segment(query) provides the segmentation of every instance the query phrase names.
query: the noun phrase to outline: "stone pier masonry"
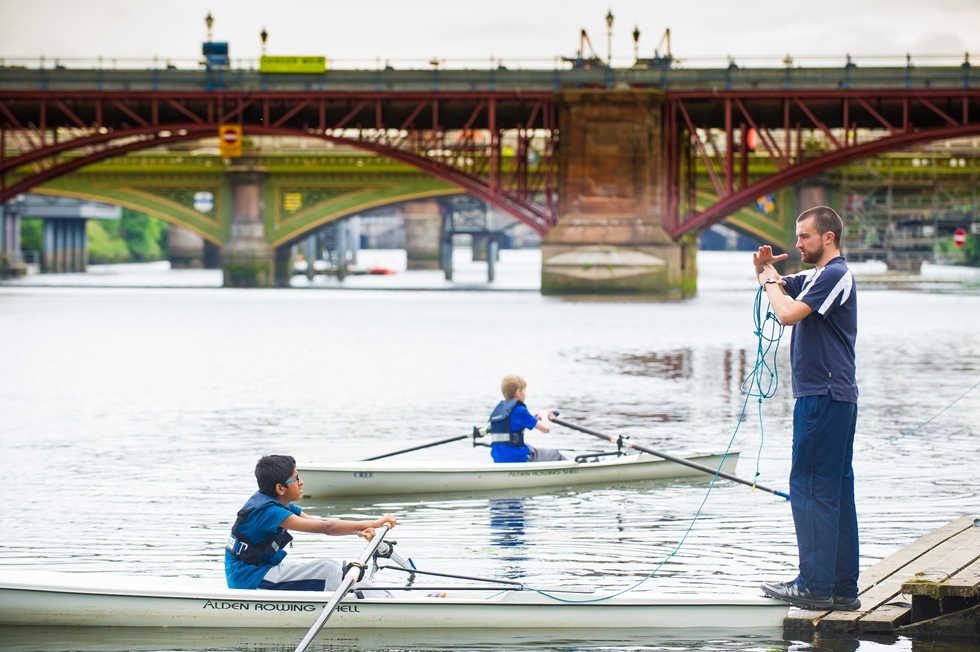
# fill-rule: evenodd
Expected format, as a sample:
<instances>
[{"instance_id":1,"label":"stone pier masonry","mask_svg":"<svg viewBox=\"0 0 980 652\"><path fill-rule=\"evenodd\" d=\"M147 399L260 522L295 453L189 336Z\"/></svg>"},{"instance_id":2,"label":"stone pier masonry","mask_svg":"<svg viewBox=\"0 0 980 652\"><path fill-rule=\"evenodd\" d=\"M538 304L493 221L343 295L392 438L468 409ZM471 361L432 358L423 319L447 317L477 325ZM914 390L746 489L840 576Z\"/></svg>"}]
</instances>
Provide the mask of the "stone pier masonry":
<instances>
[{"instance_id":1,"label":"stone pier masonry","mask_svg":"<svg viewBox=\"0 0 980 652\"><path fill-rule=\"evenodd\" d=\"M655 90L570 90L558 94L559 124L563 125L560 140L559 219L542 241L542 292L546 294L567 294L630 293L685 296L696 291L696 240L677 242L663 229L666 183L662 113L663 95Z\"/></svg>"}]
</instances>

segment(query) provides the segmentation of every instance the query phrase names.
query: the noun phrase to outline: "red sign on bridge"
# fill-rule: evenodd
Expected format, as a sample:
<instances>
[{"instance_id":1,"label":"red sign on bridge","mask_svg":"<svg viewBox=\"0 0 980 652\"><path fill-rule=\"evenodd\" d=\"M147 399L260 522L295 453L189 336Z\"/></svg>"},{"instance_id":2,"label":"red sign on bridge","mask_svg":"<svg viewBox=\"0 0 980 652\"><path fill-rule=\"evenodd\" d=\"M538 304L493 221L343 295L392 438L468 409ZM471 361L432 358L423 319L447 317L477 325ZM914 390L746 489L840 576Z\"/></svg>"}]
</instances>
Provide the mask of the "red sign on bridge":
<instances>
[{"instance_id":1,"label":"red sign on bridge","mask_svg":"<svg viewBox=\"0 0 980 652\"><path fill-rule=\"evenodd\" d=\"M966 232L964 228L957 228L954 233L953 238L954 244L958 247L964 247L966 240Z\"/></svg>"},{"instance_id":2,"label":"red sign on bridge","mask_svg":"<svg viewBox=\"0 0 980 652\"><path fill-rule=\"evenodd\" d=\"M225 158L232 158L241 157L243 152L242 133L242 127L239 125L226 125L219 125L219 154Z\"/></svg>"}]
</instances>

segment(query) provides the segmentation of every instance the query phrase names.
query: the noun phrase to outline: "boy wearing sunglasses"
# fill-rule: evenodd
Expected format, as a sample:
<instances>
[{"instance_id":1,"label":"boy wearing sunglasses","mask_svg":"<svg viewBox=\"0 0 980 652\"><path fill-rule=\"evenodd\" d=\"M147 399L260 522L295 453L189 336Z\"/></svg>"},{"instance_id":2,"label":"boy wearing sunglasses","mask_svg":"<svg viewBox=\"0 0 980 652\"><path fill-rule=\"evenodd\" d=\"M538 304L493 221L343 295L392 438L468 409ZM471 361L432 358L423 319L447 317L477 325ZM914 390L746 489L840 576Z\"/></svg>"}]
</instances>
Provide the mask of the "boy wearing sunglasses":
<instances>
[{"instance_id":1,"label":"boy wearing sunglasses","mask_svg":"<svg viewBox=\"0 0 980 652\"><path fill-rule=\"evenodd\" d=\"M293 502L301 499L303 482L297 471L293 456L269 455L259 459L255 469L258 489L239 511L225 550L225 571L228 588L319 591L332 591L339 586L343 578L343 565L335 560L286 560L286 545L293 539L288 530L336 536L356 535L370 541L382 525L395 526L397 520L389 514L372 521L351 521L321 518L307 514ZM368 586L361 583L354 588Z\"/></svg>"}]
</instances>

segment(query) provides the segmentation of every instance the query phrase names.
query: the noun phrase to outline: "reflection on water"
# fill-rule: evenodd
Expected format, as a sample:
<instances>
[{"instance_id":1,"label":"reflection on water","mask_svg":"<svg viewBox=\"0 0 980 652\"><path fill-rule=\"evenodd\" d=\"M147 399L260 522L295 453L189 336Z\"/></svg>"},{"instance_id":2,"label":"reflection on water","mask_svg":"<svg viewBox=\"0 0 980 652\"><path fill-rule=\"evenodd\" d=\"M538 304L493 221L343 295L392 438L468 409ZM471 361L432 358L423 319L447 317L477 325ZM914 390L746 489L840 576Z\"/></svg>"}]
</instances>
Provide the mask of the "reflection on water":
<instances>
[{"instance_id":1,"label":"reflection on water","mask_svg":"<svg viewBox=\"0 0 980 652\"><path fill-rule=\"evenodd\" d=\"M526 545L525 534L525 504L526 498L521 497L515 498L493 498L489 500L489 522L492 538L492 544L497 546L522 548ZM520 556L521 550L513 550L509 561L524 561L525 557Z\"/></svg>"},{"instance_id":2,"label":"reflection on water","mask_svg":"<svg viewBox=\"0 0 980 652\"><path fill-rule=\"evenodd\" d=\"M649 650L762 651L780 645L779 632L760 632L741 636L705 628L695 637L682 630L672 631L597 632L587 640L564 633L523 632L510 630L431 630L422 632L414 630L340 631L323 630L308 649L315 652L361 652L365 650L388 650L454 652L462 650L494 652L505 650L520 652L543 651L596 652L607 650ZM35 652L59 650L114 652L169 650L238 650L260 652L293 652L304 634L303 630L226 630L87 628L49 628L43 631L36 628L1 627L4 649L13 652ZM818 647L804 649L833 650L855 649Z\"/></svg>"},{"instance_id":3,"label":"reflection on water","mask_svg":"<svg viewBox=\"0 0 980 652\"><path fill-rule=\"evenodd\" d=\"M747 405L739 386L754 359L753 282L745 254L703 253L698 298L681 302L569 301L528 292L342 291L0 287L0 474L16 494L17 507L0 510L0 565L31 569L221 578L223 544L237 509L254 488L254 460L274 451L317 462L355 460L472 430L483 424L499 397L499 378L511 372L526 376L531 409L557 405L564 419L659 450L714 450L731 444L742 452L736 474L775 488L786 489L792 420L787 339L779 354L780 387L770 400ZM423 568L479 577L516 578L531 585L620 590L645 578L644 591L757 594L760 581L792 577L797 557L787 501L729 481L685 480L524 492L304 501L304 508L320 516L358 518L394 512L399 553ZM862 393L855 458L863 569L959 515L976 513L980 491L974 479L980 404L980 369L980 296L862 290L857 374ZM512 649L763 650L851 649L782 639L779 633L770 638L653 638L615 643L515 641ZM359 539L299 535L291 555L351 558L363 548ZM208 642L109 632L105 649L205 649ZM458 442L404 455L405 460L489 460L488 450ZM586 435L556 427L551 434L531 433L530 442L549 447L596 449L605 445ZM213 649L292 649L296 640L245 634L240 640L214 639ZM932 648L900 639L861 642L859 650L959 652L954 644ZM362 649L451 649L452 643L424 643L406 639L371 639ZM59 649L12 630L1 640L17 649ZM66 632L76 649L101 649L90 633ZM474 640L472 649L499 649L494 641Z\"/></svg>"},{"instance_id":4,"label":"reflection on water","mask_svg":"<svg viewBox=\"0 0 980 652\"><path fill-rule=\"evenodd\" d=\"M596 632L586 640L565 632L552 635L505 630L432 630L425 632L413 630L341 631L323 630L308 648L311 652L363 652L367 650L386 650L412 652L497 652L501 650L520 652L772 652L779 649L788 652L976 652L976 643L969 641L934 641L912 640L899 636L870 634L861 640L845 636L824 635L813 639L784 640L780 631L764 631L738 635L706 627L695 634L682 630ZM161 650L211 651L232 650L251 652L293 652L305 632L301 630L257 629L228 630L208 629L165 629L0 627L0 639L7 652L153 652Z\"/></svg>"},{"instance_id":5,"label":"reflection on water","mask_svg":"<svg viewBox=\"0 0 980 652\"><path fill-rule=\"evenodd\" d=\"M670 380L689 379L693 372L691 362L692 352L689 348L676 351L654 352L643 354L633 354L620 356L615 360L608 361L610 365L621 373L646 377L659 377Z\"/></svg>"}]
</instances>

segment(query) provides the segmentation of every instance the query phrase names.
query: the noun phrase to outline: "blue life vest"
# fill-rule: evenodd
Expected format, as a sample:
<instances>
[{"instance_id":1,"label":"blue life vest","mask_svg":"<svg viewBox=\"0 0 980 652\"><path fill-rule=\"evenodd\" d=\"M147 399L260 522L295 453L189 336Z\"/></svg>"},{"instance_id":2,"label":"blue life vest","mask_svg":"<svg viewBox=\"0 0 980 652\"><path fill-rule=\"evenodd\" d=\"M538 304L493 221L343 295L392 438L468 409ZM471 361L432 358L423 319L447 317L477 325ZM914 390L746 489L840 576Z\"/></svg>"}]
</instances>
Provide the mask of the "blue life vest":
<instances>
[{"instance_id":1,"label":"blue life vest","mask_svg":"<svg viewBox=\"0 0 980 652\"><path fill-rule=\"evenodd\" d=\"M239 559L249 564L265 566L272 565L278 565L286 555L285 546L294 539L285 528L278 528L273 536L263 541L254 542L249 540L240 533L239 528L250 515L257 510L264 509L276 504L282 506L281 502L274 498L258 492L253 494L238 513L237 518L231 530L231 536L225 548Z\"/></svg>"},{"instance_id":2,"label":"blue life vest","mask_svg":"<svg viewBox=\"0 0 980 652\"><path fill-rule=\"evenodd\" d=\"M524 429L522 428L515 432L511 431L510 421L510 417L513 410L517 405L524 405L522 402L516 399L501 401L494 409L490 416L489 425L489 431L491 434L491 439L493 443L506 443L511 445L520 446L524 445Z\"/></svg>"}]
</instances>

